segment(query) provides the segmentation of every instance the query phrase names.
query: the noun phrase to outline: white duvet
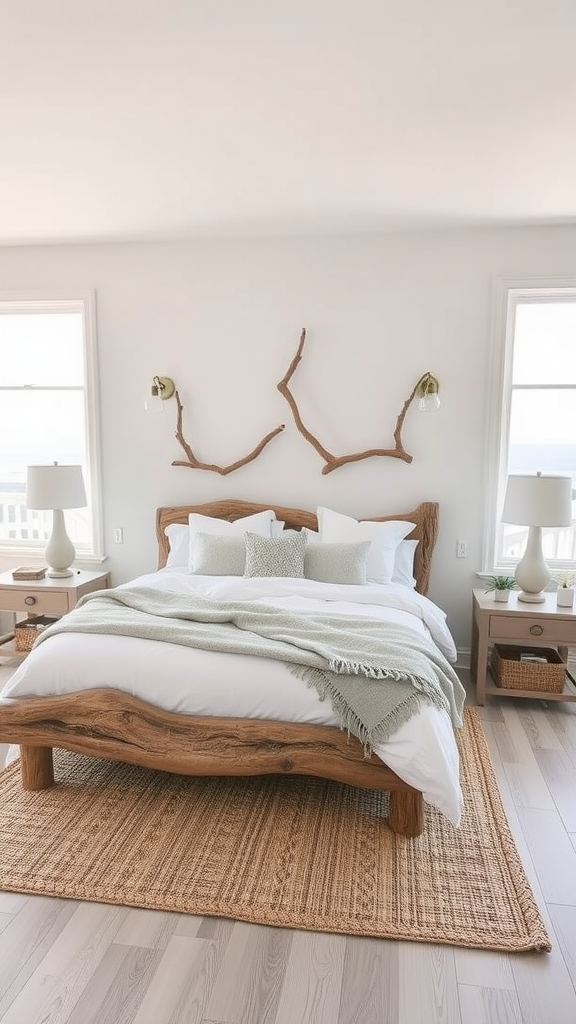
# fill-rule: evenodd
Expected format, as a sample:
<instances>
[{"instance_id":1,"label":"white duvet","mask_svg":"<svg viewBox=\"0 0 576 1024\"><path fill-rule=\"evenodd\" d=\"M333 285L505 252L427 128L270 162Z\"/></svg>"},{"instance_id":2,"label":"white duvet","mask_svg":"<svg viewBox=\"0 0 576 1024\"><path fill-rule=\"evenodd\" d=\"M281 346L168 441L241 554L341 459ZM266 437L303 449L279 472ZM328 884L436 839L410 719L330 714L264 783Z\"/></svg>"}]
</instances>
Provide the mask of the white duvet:
<instances>
[{"instance_id":1,"label":"white duvet","mask_svg":"<svg viewBox=\"0 0 576 1024\"><path fill-rule=\"evenodd\" d=\"M1 697L60 694L105 686L121 690L164 709L185 714L244 717L330 725L339 723L328 701L321 701L316 691L295 676L284 663L267 658L205 651L152 640L97 634L62 633L46 639L21 664L2 691ZM196 593L212 599L258 601L301 612L377 617L429 633L449 661L456 661L456 650L443 612L428 599L400 584L353 586L328 585L305 579L222 577L192 575L179 569L165 569L133 579L127 586L145 586L181 594ZM387 741L375 747L375 753L404 780L423 792L424 798L442 811L455 826L459 824L462 806L457 745L448 715L433 706L425 706Z\"/></svg>"}]
</instances>

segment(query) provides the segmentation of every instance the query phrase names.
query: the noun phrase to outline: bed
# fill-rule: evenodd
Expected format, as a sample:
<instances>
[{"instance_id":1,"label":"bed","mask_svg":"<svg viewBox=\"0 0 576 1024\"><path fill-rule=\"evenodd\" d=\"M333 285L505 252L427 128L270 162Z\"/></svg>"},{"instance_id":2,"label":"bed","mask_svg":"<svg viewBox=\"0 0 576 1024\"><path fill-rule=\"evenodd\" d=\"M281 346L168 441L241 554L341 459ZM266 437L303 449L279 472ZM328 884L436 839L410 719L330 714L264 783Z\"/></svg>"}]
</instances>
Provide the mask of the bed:
<instances>
[{"instance_id":1,"label":"bed","mask_svg":"<svg viewBox=\"0 0 576 1024\"><path fill-rule=\"evenodd\" d=\"M19 745L23 788L37 791L54 784L53 747L181 774L212 775L306 774L390 792L389 826L400 835L419 836L423 827L423 797L437 805L457 826L461 808L457 750L452 721L436 707L402 727L367 756L365 745L340 725L327 701L321 701L314 689L286 673L286 666L268 659L197 650L152 639L62 632L40 642L17 670L0 696L0 742ZM237 598L246 584L251 601L263 599L281 606L326 607L340 611L332 583L194 576L186 566L171 565L170 527L186 528L191 514L230 523L268 511L289 531L318 531L317 514L296 508L228 500L195 505L159 508L155 519L159 550L158 570L120 588L157 588L159 593L189 595L191 587L202 588L202 599ZM413 589L398 583L341 589L343 598L364 601L370 613L380 614L380 600L387 616L414 624L422 633L435 633L446 663L456 656L443 613L426 596L438 524L438 504L427 502L407 513L375 517L364 522L415 524L405 539L415 542ZM220 683L230 665L239 661L250 669L241 686ZM289 710L269 710L268 696L262 696L265 675L266 693L289 694ZM204 682L197 713L190 713L191 678ZM236 703L253 689L256 708L246 712ZM216 699L221 688L223 702L213 714L208 700ZM181 680L169 697L164 693L171 678ZM304 711L290 711L297 698L303 701ZM353 605L353 615L369 614Z\"/></svg>"}]
</instances>

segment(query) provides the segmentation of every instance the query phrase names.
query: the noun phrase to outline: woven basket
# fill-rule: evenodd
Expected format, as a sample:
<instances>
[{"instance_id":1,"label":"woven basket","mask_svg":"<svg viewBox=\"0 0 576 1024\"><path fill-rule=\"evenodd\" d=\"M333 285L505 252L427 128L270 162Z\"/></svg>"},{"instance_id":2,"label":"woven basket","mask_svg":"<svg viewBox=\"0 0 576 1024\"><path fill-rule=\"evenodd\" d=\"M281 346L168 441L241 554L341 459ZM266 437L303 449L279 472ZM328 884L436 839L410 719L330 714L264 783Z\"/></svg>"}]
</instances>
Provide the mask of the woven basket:
<instances>
[{"instance_id":1,"label":"woven basket","mask_svg":"<svg viewBox=\"0 0 576 1024\"><path fill-rule=\"evenodd\" d=\"M40 632L56 621L56 618L47 616L30 616L32 617L15 624L15 641L16 651L21 652L27 652L31 650Z\"/></svg>"},{"instance_id":2,"label":"woven basket","mask_svg":"<svg viewBox=\"0 0 576 1024\"><path fill-rule=\"evenodd\" d=\"M561 693L564 687L567 667L555 649L534 647L525 650L520 647L495 644L493 648L491 668L496 684L503 688L511 689L543 691L553 693ZM520 661L522 653L546 658L546 664L534 662L524 662Z\"/></svg>"}]
</instances>

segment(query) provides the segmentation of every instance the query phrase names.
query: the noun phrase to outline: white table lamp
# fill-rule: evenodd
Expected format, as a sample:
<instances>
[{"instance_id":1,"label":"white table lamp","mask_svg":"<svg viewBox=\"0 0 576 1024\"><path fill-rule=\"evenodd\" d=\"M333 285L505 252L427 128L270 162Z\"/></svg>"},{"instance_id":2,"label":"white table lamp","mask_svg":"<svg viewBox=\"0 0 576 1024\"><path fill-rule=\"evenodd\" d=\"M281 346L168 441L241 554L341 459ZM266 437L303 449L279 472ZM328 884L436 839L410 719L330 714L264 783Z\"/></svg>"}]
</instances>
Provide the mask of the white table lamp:
<instances>
[{"instance_id":1,"label":"white table lamp","mask_svg":"<svg viewBox=\"0 0 576 1024\"><path fill-rule=\"evenodd\" d=\"M564 476L546 476L538 473L534 475L511 475L508 479L502 517L502 522L530 527L525 553L516 568L515 577L521 592L517 598L523 602L542 603L545 599L543 591L552 577L544 560L542 546L542 527L556 528L570 526L572 522L572 478Z\"/></svg>"},{"instance_id":2,"label":"white table lamp","mask_svg":"<svg viewBox=\"0 0 576 1024\"><path fill-rule=\"evenodd\" d=\"M45 557L48 567L47 575L54 578L67 577L73 575L71 567L76 554L74 546L66 532L63 509L86 507L87 502L81 466L77 465L35 465L27 467L27 483L26 506L32 509L53 510L52 534L45 550Z\"/></svg>"}]
</instances>

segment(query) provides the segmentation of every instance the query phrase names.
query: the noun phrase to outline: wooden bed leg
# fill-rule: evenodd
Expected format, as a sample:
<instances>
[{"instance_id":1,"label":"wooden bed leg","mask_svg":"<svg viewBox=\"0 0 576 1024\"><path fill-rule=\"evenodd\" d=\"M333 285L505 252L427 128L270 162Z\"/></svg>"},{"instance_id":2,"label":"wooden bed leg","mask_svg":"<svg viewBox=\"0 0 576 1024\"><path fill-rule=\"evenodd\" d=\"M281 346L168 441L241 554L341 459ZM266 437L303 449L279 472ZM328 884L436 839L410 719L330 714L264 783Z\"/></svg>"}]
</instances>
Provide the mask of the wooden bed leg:
<instances>
[{"instance_id":1,"label":"wooden bed leg","mask_svg":"<svg viewBox=\"0 0 576 1024\"><path fill-rule=\"evenodd\" d=\"M54 783L53 760L53 753L52 748L20 745L22 787L26 790L38 790L48 788Z\"/></svg>"},{"instance_id":2,"label":"wooden bed leg","mask_svg":"<svg viewBox=\"0 0 576 1024\"><path fill-rule=\"evenodd\" d=\"M390 791L390 808L388 822L390 828L397 834L409 837L419 836L423 830L423 798L421 793L416 791Z\"/></svg>"}]
</instances>

